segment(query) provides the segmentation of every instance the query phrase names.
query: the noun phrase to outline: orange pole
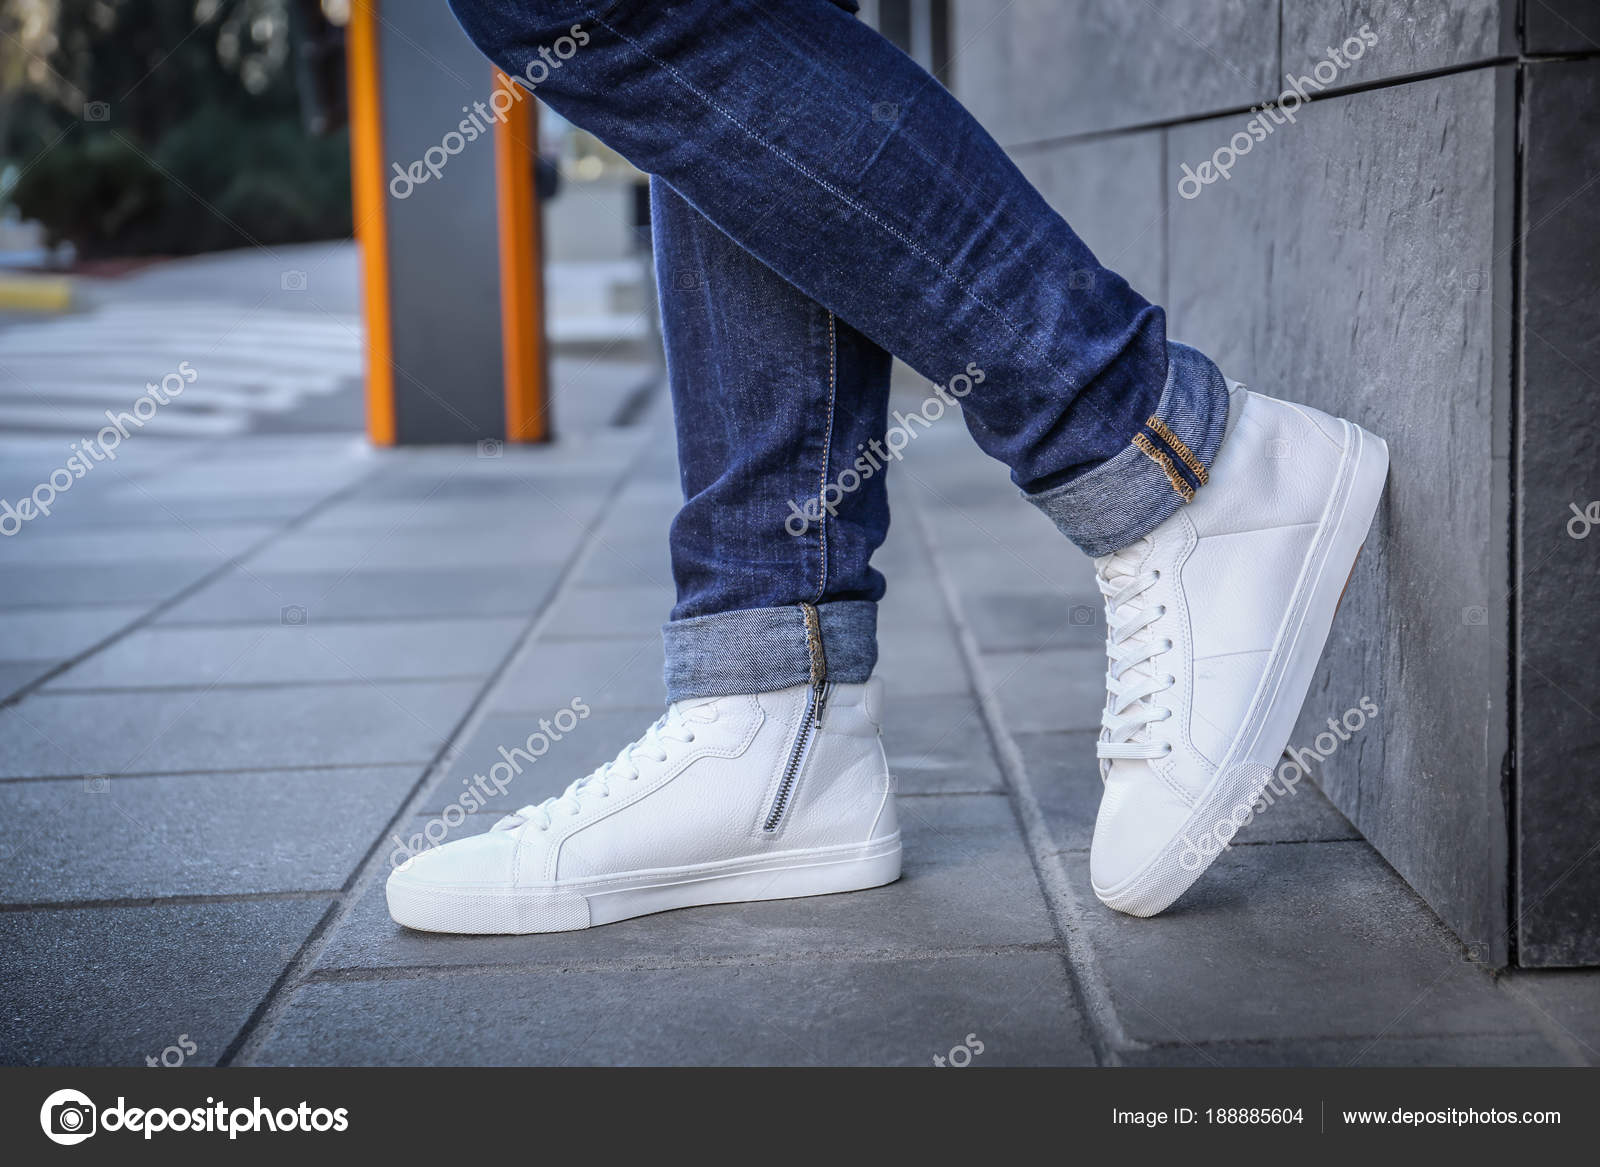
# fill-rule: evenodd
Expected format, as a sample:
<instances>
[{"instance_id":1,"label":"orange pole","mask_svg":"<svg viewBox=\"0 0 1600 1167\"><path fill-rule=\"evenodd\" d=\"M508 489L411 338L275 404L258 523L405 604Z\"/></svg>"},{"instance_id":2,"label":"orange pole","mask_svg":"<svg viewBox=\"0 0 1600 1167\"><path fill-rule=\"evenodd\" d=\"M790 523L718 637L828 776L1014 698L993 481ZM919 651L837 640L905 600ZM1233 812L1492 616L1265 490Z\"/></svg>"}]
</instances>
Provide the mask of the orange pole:
<instances>
[{"instance_id":1,"label":"orange pole","mask_svg":"<svg viewBox=\"0 0 1600 1167\"><path fill-rule=\"evenodd\" d=\"M362 306L365 330L366 395L369 439L377 445L394 445L396 438L392 336L386 209L387 188L383 156L378 51L378 0L353 0L346 32L350 127L353 207L362 278Z\"/></svg>"},{"instance_id":2,"label":"orange pole","mask_svg":"<svg viewBox=\"0 0 1600 1167\"><path fill-rule=\"evenodd\" d=\"M549 426L543 302L541 218L533 170L537 151L538 109L536 100L525 90L516 90L520 96L494 130L506 440L517 442L537 442L549 438ZM494 71L495 85L509 88L515 85L503 72Z\"/></svg>"}]
</instances>

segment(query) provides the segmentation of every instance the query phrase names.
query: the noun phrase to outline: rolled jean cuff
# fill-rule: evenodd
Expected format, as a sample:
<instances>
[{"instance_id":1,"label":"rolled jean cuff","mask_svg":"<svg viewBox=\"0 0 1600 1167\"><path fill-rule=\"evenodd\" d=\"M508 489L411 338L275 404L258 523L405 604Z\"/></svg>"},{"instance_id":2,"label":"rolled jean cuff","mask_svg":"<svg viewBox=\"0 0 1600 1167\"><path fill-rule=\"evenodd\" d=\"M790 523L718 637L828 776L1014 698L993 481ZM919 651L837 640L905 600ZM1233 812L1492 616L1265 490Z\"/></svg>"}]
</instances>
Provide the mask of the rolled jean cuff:
<instances>
[{"instance_id":1,"label":"rolled jean cuff","mask_svg":"<svg viewBox=\"0 0 1600 1167\"><path fill-rule=\"evenodd\" d=\"M805 605L736 610L668 622L662 629L665 649L665 679L669 701L773 691L821 679L831 682L862 683L870 678L877 659L876 604L869 601L841 601L814 606L821 644L813 644Z\"/></svg>"},{"instance_id":2,"label":"rolled jean cuff","mask_svg":"<svg viewBox=\"0 0 1600 1167\"><path fill-rule=\"evenodd\" d=\"M1066 536L1090 556L1098 557L1123 549L1156 528L1203 489L1226 428L1229 400L1226 380L1213 362L1193 348L1169 341L1167 378L1155 413L1132 438L1128 447L1101 465L1057 487L1035 493L1024 492L1024 496L1047 515Z\"/></svg>"}]
</instances>

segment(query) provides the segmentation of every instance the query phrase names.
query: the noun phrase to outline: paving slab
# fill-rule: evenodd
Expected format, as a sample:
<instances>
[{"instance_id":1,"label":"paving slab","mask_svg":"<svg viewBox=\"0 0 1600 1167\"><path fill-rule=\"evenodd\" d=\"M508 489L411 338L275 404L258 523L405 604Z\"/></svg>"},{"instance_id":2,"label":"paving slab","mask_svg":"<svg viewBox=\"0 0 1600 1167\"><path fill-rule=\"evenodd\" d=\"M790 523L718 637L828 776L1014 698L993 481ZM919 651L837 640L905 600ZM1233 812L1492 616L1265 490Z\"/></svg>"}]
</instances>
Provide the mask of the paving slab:
<instances>
[{"instance_id":1,"label":"paving slab","mask_svg":"<svg viewBox=\"0 0 1600 1167\"><path fill-rule=\"evenodd\" d=\"M509 667L490 699L491 712L554 713L578 696L594 710L629 708L659 712L665 707L664 654L660 634L632 639L537 641Z\"/></svg>"},{"instance_id":2,"label":"paving slab","mask_svg":"<svg viewBox=\"0 0 1600 1167\"><path fill-rule=\"evenodd\" d=\"M496 531L446 531L384 530L317 532L294 532L280 538L249 558L246 565L252 572L305 571L333 569L406 569L422 564L471 567L490 573L510 565L564 562L576 549L585 531L581 525L556 516L538 534L509 538Z\"/></svg>"},{"instance_id":3,"label":"paving slab","mask_svg":"<svg viewBox=\"0 0 1600 1167\"><path fill-rule=\"evenodd\" d=\"M1560 1051L1539 1035L1470 1034L1444 1036L1395 1038L1384 1036L1332 1039L1174 1045L1119 1051L1116 1058L1121 1065L1136 1066L1215 1068L1256 1067L1358 1067L1363 1068L1402 1067L1559 1066L1567 1064Z\"/></svg>"},{"instance_id":4,"label":"paving slab","mask_svg":"<svg viewBox=\"0 0 1600 1167\"><path fill-rule=\"evenodd\" d=\"M6 822L9 857L0 867L0 904L57 904L75 901L340 889L419 780L422 766L398 767L0 782L0 821Z\"/></svg>"},{"instance_id":5,"label":"paving slab","mask_svg":"<svg viewBox=\"0 0 1600 1167\"><path fill-rule=\"evenodd\" d=\"M345 620L525 614L541 608L559 576L560 565L528 563L485 570L474 567L431 566L407 569L314 570L286 572L234 569L167 610L156 622L160 624L215 623L283 623L287 609L301 609L308 624Z\"/></svg>"},{"instance_id":6,"label":"paving slab","mask_svg":"<svg viewBox=\"0 0 1600 1167\"><path fill-rule=\"evenodd\" d=\"M127 563L194 560L214 566L239 555L280 529L277 524L238 524L99 531L91 537L80 531L53 531L47 528L27 532L25 537L0 543L0 564L35 567L70 566L80 571L92 567L120 566Z\"/></svg>"},{"instance_id":7,"label":"paving slab","mask_svg":"<svg viewBox=\"0 0 1600 1167\"><path fill-rule=\"evenodd\" d=\"M568 589L552 605L545 627L544 639L619 638L641 640L660 636L661 627L668 619L675 600L672 589L652 584Z\"/></svg>"},{"instance_id":8,"label":"paving slab","mask_svg":"<svg viewBox=\"0 0 1600 1167\"><path fill-rule=\"evenodd\" d=\"M46 674L62 662L46 661L0 661L0 702Z\"/></svg>"},{"instance_id":9,"label":"paving slab","mask_svg":"<svg viewBox=\"0 0 1600 1167\"><path fill-rule=\"evenodd\" d=\"M1102 649L1040 649L982 654L979 661L1008 728L1015 733L1098 729L1106 697L1105 684L1106 657Z\"/></svg>"},{"instance_id":10,"label":"paving slab","mask_svg":"<svg viewBox=\"0 0 1600 1167\"><path fill-rule=\"evenodd\" d=\"M535 486L525 486L521 495L483 499L444 498L378 500L366 498L347 499L324 509L298 529L311 533L481 529L509 536L535 536L549 525L552 515L583 527L591 524L604 504L604 496L575 489L557 480L547 480Z\"/></svg>"},{"instance_id":11,"label":"paving slab","mask_svg":"<svg viewBox=\"0 0 1600 1167\"><path fill-rule=\"evenodd\" d=\"M368 889L332 935L317 964L322 969L487 966L563 967L613 963L632 968L690 958L791 958L803 953L924 955L945 950L1052 944L1054 933L1036 877L1005 797L986 795L903 799L899 807L905 850L903 877L893 885L849 894L704 907L643 917L585 931L531 936L457 937L409 931L388 917L381 881ZM451 839L488 830L498 815L475 815L448 833ZM404 843L425 829L427 815L411 822ZM404 860L387 847L385 863Z\"/></svg>"},{"instance_id":12,"label":"paving slab","mask_svg":"<svg viewBox=\"0 0 1600 1167\"><path fill-rule=\"evenodd\" d=\"M117 607L58 609L40 608L23 611L0 611L0 660L30 661L67 659L78 655L143 616L148 610L147 606L121 606Z\"/></svg>"},{"instance_id":13,"label":"paving slab","mask_svg":"<svg viewBox=\"0 0 1600 1167\"><path fill-rule=\"evenodd\" d=\"M76 565L0 564L0 609L75 606L119 606L159 602L175 596L215 569L216 564L199 560L160 560L117 563L115 570L88 570Z\"/></svg>"},{"instance_id":14,"label":"paving slab","mask_svg":"<svg viewBox=\"0 0 1600 1167\"><path fill-rule=\"evenodd\" d=\"M432 760L479 690L479 682L395 682L280 688L243 688L78 694L36 694L0 711L0 778L282 768L302 766L361 765Z\"/></svg>"},{"instance_id":15,"label":"paving slab","mask_svg":"<svg viewBox=\"0 0 1600 1167\"><path fill-rule=\"evenodd\" d=\"M1391 869L1363 842L1234 847L1172 909L1150 920L1124 916L1089 901L1082 928L1095 950L1115 1009L1128 1038L1148 1045L1254 1041L1291 1042L1314 1038L1500 1035L1530 1037L1538 1034L1528 1011L1510 1000ZM1068 857L1068 874L1078 887L1088 887L1088 856L1080 853Z\"/></svg>"},{"instance_id":16,"label":"paving slab","mask_svg":"<svg viewBox=\"0 0 1600 1167\"><path fill-rule=\"evenodd\" d=\"M214 1064L235 1038L330 905L324 898L0 913L0 1062L13 1065L144 1065L186 1035L195 1052L183 1051L191 1064Z\"/></svg>"},{"instance_id":17,"label":"paving slab","mask_svg":"<svg viewBox=\"0 0 1600 1167\"><path fill-rule=\"evenodd\" d=\"M602 538L596 540L584 561L573 575L573 586L582 589L646 584L664 588L672 587L670 560L666 539L642 543L615 538Z\"/></svg>"},{"instance_id":18,"label":"paving slab","mask_svg":"<svg viewBox=\"0 0 1600 1167\"><path fill-rule=\"evenodd\" d=\"M1503 982L1511 995L1532 1008L1544 1023L1546 1032L1563 1042L1575 1055L1591 1065L1600 1065L1600 973L1592 969L1514 972L1504 975Z\"/></svg>"},{"instance_id":19,"label":"paving slab","mask_svg":"<svg viewBox=\"0 0 1600 1167\"><path fill-rule=\"evenodd\" d=\"M1104 609L1097 594L1034 590L984 591L961 595L962 610L981 652L1033 650L1045 644L1055 648L1091 649L1103 653L1106 637Z\"/></svg>"},{"instance_id":20,"label":"paving slab","mask_svg":"<svg viewBox=\"0 0 1600 1167\"><path fill-rule=\"evenodd\" d=\"M891 772L901 793L911 794L983 793L1003 791L1004 783L976 697L969 695L891 695L886 696L882 737Z\"/></svg>"},{"instance_id":21,"label":"paving slab","mask_svg":"<svg viewBox=\"0 0 1600 1167\"><path fill-rule=\"evenodd\" d=\"M1088 1065L1094 1061L1059 958L1051 953L1024 952L869 962L831 961L571 973L555 971L310 984L300 990L255 1060L255 1064L594 1065L930 1065L973 1038L971 1065Z\"/></svg>"},{"instance_id":22,"label":"paving slab","mask_svg":"<svg viewBox=\"0 0 1600 1167\"><path fill-rule=\"evenodd\" d=\"M506 656L527 619L474 620L338 623L281 623L274 625L193 628L161 627L140 629L54 679L45 691L125 688L473 677L487 675Z\"/></svg>"}]
</instances>

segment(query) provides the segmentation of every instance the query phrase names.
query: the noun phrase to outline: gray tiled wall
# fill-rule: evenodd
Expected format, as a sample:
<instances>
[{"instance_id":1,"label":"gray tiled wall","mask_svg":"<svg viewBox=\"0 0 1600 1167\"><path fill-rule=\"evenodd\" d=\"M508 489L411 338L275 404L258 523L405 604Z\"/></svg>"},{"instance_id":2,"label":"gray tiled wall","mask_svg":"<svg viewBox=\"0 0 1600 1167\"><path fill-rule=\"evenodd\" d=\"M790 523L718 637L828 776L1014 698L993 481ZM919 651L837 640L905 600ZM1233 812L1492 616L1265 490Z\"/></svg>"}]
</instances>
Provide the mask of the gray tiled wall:
<instances>
[{"instance_id":1,"label":"gray tiled wall","mask_svg":"<svg viewBox=\"0 0 1600 1167\"><path fill-rule=\"evenodd\" d=\"M1600 836L1600 654L1600 541L1554 540L1571 502L1600 498L1593 401L1600 382L1600 236L1592 218L1600 182L1600 19L1591 0L1528 0L1523 54L1514 0L1143 0L1133 3L955 0L953 87L1103 259L1168 307L1173 336L1212 352L1229 374L1267 391L1350 416L1390 441L1391 488L1349 590L1296 742L1369 695L1383 710L1374 727L1328 761L1320 779L1333 800L1481 960L1542 965L1600 963L1600 854L1586 852ZM1283 90L1283 72L1305 73L1366 24L1374 41L1297 117L1239 159L1230 176L1185 199L1177 189L1183 163L1198 165L1244 125L1251 106Z\"/></svg>"}]
</instances>

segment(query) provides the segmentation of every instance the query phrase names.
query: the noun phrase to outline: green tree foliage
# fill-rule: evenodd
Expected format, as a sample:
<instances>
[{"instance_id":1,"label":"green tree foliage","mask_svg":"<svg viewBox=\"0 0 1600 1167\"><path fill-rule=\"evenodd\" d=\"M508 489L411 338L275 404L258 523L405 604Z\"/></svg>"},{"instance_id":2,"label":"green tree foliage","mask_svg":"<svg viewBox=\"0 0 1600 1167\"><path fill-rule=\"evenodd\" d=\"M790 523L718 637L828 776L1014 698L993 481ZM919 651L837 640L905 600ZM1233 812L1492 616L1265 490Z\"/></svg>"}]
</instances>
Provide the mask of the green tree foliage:
<instances>
[{"instance_id":1,"label":"green tree foliage","mask_svg":"<svg viewBox=\"0 0 1600 1167\"><path fill-rule=\"evenodd\" d=\"M351 231L347 137L342 129L317 137L307 131L297 81L290 0L0 0L18 32L20 5L49 13L50 33L31 46L1 37L11 56L0 64L7 113L0 117L0 154L17 174L8 196L24 217L40 221L53 241L70 241L83 257L144 254L175 254L345 236Z\"/></svg>"}]
</instances>

